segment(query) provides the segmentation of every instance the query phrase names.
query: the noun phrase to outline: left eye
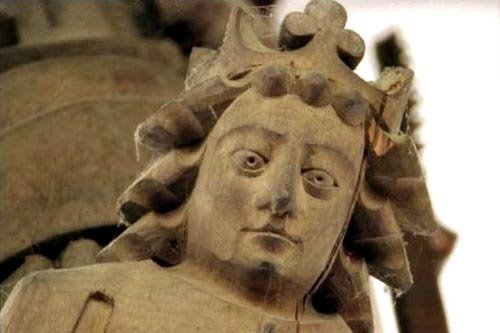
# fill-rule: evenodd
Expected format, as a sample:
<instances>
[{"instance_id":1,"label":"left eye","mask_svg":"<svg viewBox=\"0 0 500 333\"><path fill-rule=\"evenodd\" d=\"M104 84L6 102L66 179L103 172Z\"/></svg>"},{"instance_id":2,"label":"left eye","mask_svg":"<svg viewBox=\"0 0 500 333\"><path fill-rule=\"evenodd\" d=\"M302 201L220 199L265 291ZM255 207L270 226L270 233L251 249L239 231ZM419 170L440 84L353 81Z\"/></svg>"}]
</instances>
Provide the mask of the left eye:
<instances>
[{"instance_id":1,"label":"left eye","mask_svg":"<svg viewBox=\"0 0 500 333\"><path fill-rule=\"evenodd\" d=\"M242 149L237 151L233 153L232 158L233 162L239 170L244 172L249 176L256 176L263 169L267 162L267 159L263 156L253 151L249 150Z\"/></svg>"},{"instance_id":2,"label":"left eye","mask_svg":"<svg viewBox=\"0 0 500 333\"><path fill-rule=\"evenodd\" d=\"M310 184L316 187L321 188L331 188L336 187L336 183L334 178L327 172L323 170L319 169L311 169L305 170L302 174L305 180Z\"/></svg>"}]
</instances>

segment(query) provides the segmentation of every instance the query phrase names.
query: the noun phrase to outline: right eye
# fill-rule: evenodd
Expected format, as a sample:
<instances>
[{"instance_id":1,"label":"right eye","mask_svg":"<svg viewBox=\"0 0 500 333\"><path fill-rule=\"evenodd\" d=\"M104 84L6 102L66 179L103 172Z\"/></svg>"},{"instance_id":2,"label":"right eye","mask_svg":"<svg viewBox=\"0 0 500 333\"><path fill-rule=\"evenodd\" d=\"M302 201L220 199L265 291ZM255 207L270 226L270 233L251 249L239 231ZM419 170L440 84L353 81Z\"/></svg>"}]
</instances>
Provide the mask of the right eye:
<instances>
[{"instance_id":1,"label":"right eye","mask_svg":"<svg viewBox=\"0 0 500 333\"><path fill-rule=\"evenodd\" d=\"M323 170L319 169L311 169L305 170L302 174L305 180L309 182L312 185L318 188L326 189L336 187L336 183L333 177L327 172Z\"/></svg>"},{"instance_id":2,"label":"right eye","mask_svg":"<svg viewBox=\"0 0 500 333\"><path fill-rule=\"evenodd\" d=\"M236 167L247 176L257 176L263 169L267 163L267 159L263 156L256 152L249 150L244 149L236 151L232 155L232 160Z\"/></svg>"},{"instance_id":3,"label":"right eye","mask_svg":"<svg viewBox=\"0 0 500 333\"><path fill-rule=\"evenodd\" d=\"M331 197L335 190L338 186L334 178L331 174L326 171L321 169L311 168L302 171L303 183L306 190L311 196L318 198L327 199Z\"/></svg>"}]
</instances>

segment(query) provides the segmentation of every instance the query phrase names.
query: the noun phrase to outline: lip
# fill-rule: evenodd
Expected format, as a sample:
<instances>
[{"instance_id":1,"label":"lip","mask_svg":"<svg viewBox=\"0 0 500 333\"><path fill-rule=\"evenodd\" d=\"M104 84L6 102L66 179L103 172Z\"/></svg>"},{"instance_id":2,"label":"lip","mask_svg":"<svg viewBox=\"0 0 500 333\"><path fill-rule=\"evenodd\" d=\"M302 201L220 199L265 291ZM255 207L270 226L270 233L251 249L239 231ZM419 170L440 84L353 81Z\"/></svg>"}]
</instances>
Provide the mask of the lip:
<instances>
[{"instance_id":1,"label":"lip","mask_svg":"<svg viewBox=\"0 0 500 333\"><path fill-rule=\"evenodd\" d=\"M277 239L295 244L300 244L301 242L300 240L292 236L282 229L275 228L269 225L264 226L266 227L260 228L246 228L242 229L242 232L260 234L264 236L272 237Z\"/></svg>"}]
</instances>

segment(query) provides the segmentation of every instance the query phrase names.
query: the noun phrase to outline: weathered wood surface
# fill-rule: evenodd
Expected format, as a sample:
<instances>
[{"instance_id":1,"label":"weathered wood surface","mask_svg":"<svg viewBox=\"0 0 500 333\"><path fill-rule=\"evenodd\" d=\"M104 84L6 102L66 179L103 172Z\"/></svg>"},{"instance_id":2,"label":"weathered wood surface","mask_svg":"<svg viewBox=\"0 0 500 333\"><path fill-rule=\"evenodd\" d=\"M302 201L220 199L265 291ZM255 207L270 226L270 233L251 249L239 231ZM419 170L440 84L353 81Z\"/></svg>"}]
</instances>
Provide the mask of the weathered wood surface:
<instances>
[{"instance_id":1,"label":"weathered wood surface","mask_svg":"<svg viewBox=\"0 0 500 333\"><path fill-rule=\"evenodd\" d=\"M65 249L61 254L59 260L59 264L61 268L69 268L95 264L97 255L103 248L96 242L90 239L84 239L82 238L77 240L71 241Z\"/></svg>"},{"instance_id":2,"label":"weathered wood surface","mask_svg":"<svg viewBox=\"0 0 500 333\"><path fill-rule=\"evenodd\" d=\"M111 38L128 39L135 39L139 37L139 31L134 23L134 14L130 5L121 1L103 2L99 0L78 0L74 1L44 0L40 1L26 0L3 0L2 5L13 18L19 38L17 45L38 45L50 42L59 42L80 39L107 39Z\"/></svg>"},{"instance_id":3,"label":"weathered wood surface","mask_svg":"<svg viewBox=\"0 0 500 333\"><path fill-rule=\"evenodd\" d=\"M412 333L423 332L444 333L448 332L446 316L439 288L439 273L446 258L452 251L456 238L455 234L440 225L431 235L416 235L410 231L406 231L403 236L405 241L414 282L411 288L404 294L392 293L399 327L401 333ZM410 62L410 57L406 54L401 37L398 33L392 32L377 42L376 49L380 72L386 67L397 66L407 66ZM401 130L406 132L414 139L418 149L422 148L422 144L418 139L417 129L421 126L418 114L418 104L417 93L414 88L410 90L408 86L404 94L409 94L408 107L401 123Z\"/></svg>"},{"instance_id":4,"label":"weathered wood surface","mask_svg":"<svg viewBox=\"0 0 500 333\"><path fill-rule=\"evenodd\" d=\"M29 255L24 258L24 262L11 274L0 284L0 308L4 305L11 291L17 283L25 276L31 273L42 270L50 269L54 268L54 263L49 259L43 256L39 255Z\"/></svg>"},{"instance_id":5,"label":"weathered wood surface","mask_svg":"<svg viewBox=\"0 0 500 333\"><path fill-rule=\"evenodd\" d=\"M245 333L262 332L288 333L297 331L297 324L294 309L271 308L264 299L253 301L240 297L215 283L207 273L187 263L168 269L159 266L149 260L140 262L98 265L70 270L59 270L52 272L42 272L30 276L17 286L4 309L10 309L2 318L2 326L5 332L31 332L35 326L37 332L70 332L87 327L96 327L102 329L94 332L239 332ZM300 331L309 333L347 332L347 326L337 314L327 318L319 318L312 313L303 315L304 324L300 326ZM39 322L39 317L48 319Z\"/></svg>"},{"instance_id":6,"label":"weathered wood surface","mask_svg":"<svg viewBox=\"0 0 500 333\"><path fill-rule=\"evenodd\" d=\"M136 145L155 158L117 201L120 218L130 227L100 253L98 266L32 274L19 284L1 313L3 328L9 332L22 332L36 327L39 332L97 330L111 332L136 331L199 332L372 332L368 276L375 276L399 291L409 289L412 280L402 231L429 235L436 225L415 147L409 137L399 131L405 110L412 73L404 68L389 68L375 84L367 83L352 72L364 54L364 43L357 34L344 29L345 12L339 4L324 0L313 0L302 14L285 19L280 48L264 43L252 28L253 16L238 8L231 13L224 44L217 53L199 51L193 56L185 91L141 124L135 133ZM310 36L297 42L298 35ZM310 23L319 28L309 30ZM53 316L64 311L65 316Z\"/></svg>"},{"instance_id":7,"label":"weathered wood surface","mask_svg":"<svg viewBox=\"0 0 500 333\"><path fill-rule=\"evenodd\" d=\"M176 73L182 63L179 59L170 61L167 54L173 54L175 59L175 47L164 47L164 58L149 62L119 55L110 55L51 57L27 64L2 73L1 88L2 125L0 143L2 151L1 180L2 223L0 261L36 244L54 237L94 227L115 225L114 203L119 192L139 170L134 158L134 146L132 141L123 139L131 136L137 123L158 108L181 87L181 82ZM85 50L85 44L79 44Z\"/></svg>"},{"instance_id":8,"label":"weathered wood surface","mask_svg":"<svg viewBox=\"0 0 500 333\"><path fill-rule=\"evenodd\" d=\"M0 49L0 146L2 161L0 166L1 198L0 251L1 279L8 281L28 273L21 265L26 255L37 253L47 257L58 265L57 259L69 241L82 236L91 237L104 245L119 232L118 219L114 211L116 197L141 169L134 159L134 145L130 138L137 124L161 106L165 100L174 96L182 87L186 61L179 49L170 42L146 41L141 39L129 6L122 2L108 3L97 1L3 1L0 9L3 14L8 13L7 21L2 19L2 34L15 34L16 40ZM96 255L93 249L84 260L85 252L74 253L71 265L95 262L89 258ZM7 296L5 287L1 304Z\"/></svg>"},{"instance_id":9,"label":"weathered wood surface","mask_svg":"<svg viewBox=\"0 0 500 333\"><path fill-rule=\"evenodd\" d=\"M55 260L69 240L88 236L104 245L122 230L113 211L115 198L140 168L133 158L133 142L129 139L136 125L181 89L186 66L184 57L176 46L167 41L147 40L140 36L159 37L152 29L164 29L205 4L185 3L120 2L84 1L67 2L30 0L22 1L6 0L0 4L2 43L0 67L2 80L0 144L7 163L2 163L1 178L6 187L2 187L2 213L0 260L2 270L1 279L6 278L29 253L41 253ZM189 22L191 29L207 29L201 44L219 45L222 39L225 22L234 3L222 0L217 3L217 21ZM169 17L173 5L182 15ZM182 39L190 35L177 35ZM95 124L108 124L105 128ZM138 24L148 24L149 28Z\"/></svg>"}]
</instances>

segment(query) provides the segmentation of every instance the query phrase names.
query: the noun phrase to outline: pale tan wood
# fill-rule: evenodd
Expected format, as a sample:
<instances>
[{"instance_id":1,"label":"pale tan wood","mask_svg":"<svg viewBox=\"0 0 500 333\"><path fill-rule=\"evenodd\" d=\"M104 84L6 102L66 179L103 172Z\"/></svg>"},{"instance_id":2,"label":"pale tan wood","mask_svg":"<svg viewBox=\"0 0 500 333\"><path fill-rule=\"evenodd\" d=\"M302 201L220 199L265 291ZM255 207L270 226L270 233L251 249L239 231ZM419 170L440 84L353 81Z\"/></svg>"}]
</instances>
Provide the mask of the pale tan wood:
<instances>
[{"instance_id":1,"label":"pale tan wood","mask_svg":"<svg viewBox=\"0 0 500 333\"><path fill-rule=\"evenodd\" d=\"M31 273L41 270L50 269L54 268L54 263L49 259L41 255L29 255L24 258L24 263L13 272L10 276L1 282L0 287L0 307L4 307L3 306L11 291L17 283L24 277Z\"/></svg>"},{"instance_id":2,"label":"pale tan wood","mask_svg":"<svg viewBox=\"0 0 500 333\"><path fill-rule=\"evenodd\" d=\"M96 242L90 239L80 239L71 241L62 253L59 259L60 264L61 268L69 268L82 266L89 265L96 263L96 258L97 254L101 251L102 247Z\"/></svg>"},{"instance_id":3,"label":"pale tan wood","mask_svg":"<svg viewBox=\"0 0 500 333\"><path fill-rule=\"evenodd\" d=\"M357 126L363 123L367 116L370 112L370 108L368 103L355 91L348 91L335 94L332 98L332 104L335 109L343 120L345 122L353 126Z\"/></svg>"},{"instance_id":4,"label":"pale tan wood","mask_svg":"<svg viewBox=\"0 0 500 333\"><path fill-rule=\"evenodd\" d=\"M178 206L180 201L185 199L189 195L189 191L194 185L197 170L202 156L203 150L180 150L176 149L164 156L158 157L129 187L118 199L118 208L121 222L128 224L136 222L138 219L148 212L155 209L159 211L170 208L174 208ZM149 186L150 192L144 192L148 184L154 184L155 191L150 191L153 187Z\"/></svg>"},{"instance_id":5,"label":"pale tan wood","mask_svg":"<svg viewBox=\"0 0 500 333\"><path fill-rule=\"evenodd\" d=\"M166 269L159 266L150 261L97 265L69 270L58 270L51 273L40 272L27 278L17 285L5 307L11 311L1 312L1 322L2 332L29 332L34 330L41 333L59 331L70 332L78 326L78 321L83 312L88 311L85 306L90 296L97 292L101 293L113 304L111 315L106 324L106 332L237 332L248 333L261 332L264 327L274 327L274 332L285 333L297 331L297 321L295 315L295 308L277 308L266 304L265 300L251 301L219 286L214 280L196 265L187 262L179 266ZM300 319L300 331L308 333L349 332L347 326L338 315L320 318L312 314L305 313ZM102 314L93 312L101 319ZM105 305L105 312L109 311L109 307ZM39 321L39 317L47 319Z\"/></svg>"},{"instance_id":6,"label":"pale tan wood","mask_svg":"<svg viewBox=\"0 0 500 333\"><path fill-rule=\"evenodd\" d=\"M100 332L105 333L114 307L113 300L100 292L96 292L90 294L78 319L72 332L79 333L93 332L100 333Z\"/></svg>"},{"instance_id":7,"label":"pale tan wood","mask_svg":"<svg viewBox=\"0 0 500 333\"><path fill-rule=\"evenodd\" d=\"M412 285L412 280L405 248L405 244L401 230L391 204L386 197L372 190L366 182L362 184L358 202L358 206L355 211L348 240L348 247L355 250L358 254L365 258L369 268L370 274L396 289L401 290L406 290Z\"/></svg>"},{"instance_id":8,"label":"pale tan wood","mask_svg":"<svg viewBox=\"0 0 500 333\"><path fill-rule=\"evenodd\" d=\"M176 72L185 65L176 48L168 43L160 46L146 42L117 43L112 41L88 43L72 43L50 47L36 47L21 51L38 56L37 61L15 67L1 74L0 148L3 158L0 166L1 188L2 231L0 235L0 262L37 244L64 235L91 228L116 226L117 220L114 210L116 198L140 169L133 157L134 145L130 138L138 122L159 108L168 96L172 97L182 88L182 80ZM15 48L4 49L0 49L1 65L24 58L14 53ZM110 129L105 124L114 123Z\"/></svg>"},{"instance_id":9,"label":"pale tan wood","mask_svg":"<svg viewBox=\"0 0 500 333\"><path fill-rule=\"evenodd\" d=\"M27 1L21 6L17 0L4 0L5 4L17 18L17 28L21 45L27 45L62 41L70 39L85 39L106 38L137 39L139 35L139 30L134 23L129 6L124 3L116 2L107 3L96 0L62 2L44 1Z\"/></svg>"},{"instance_id":10,"label":"pale tan wood","mask_svg":"<svg viewBox=\"0 0 500 333\"><path fill-rule=\"evenodd\" d=\"M263 41L254 27L254 17L240 8L232 12L223 46L215 53L198 49L193 56L185 91L175 100L166 104L137 128L135 139L138 146L152 151L153 160L118 200L120 218L129 228L99 253L98 259L102 264L76 269L32 275L19 284L1 315L4 328L9 332L21 332L36 327L42 332L77 330L87 324L111 332L315 332L366 333L373 329L368 283L368 275L377 277L399 292L410 287L412 281L401 228L425 234L435 226L422 172L411 140L399 132L412 71L398 68L390 70L375 84L366 83L352 71L364 54L364 43L355 32L343 29L346 17L343 8L335 2L313 0L304 14L294 14L286 19L281 31L284 50ZM25 322L19 319L27 312L30 317ZM63 309L66 316L55 318Z\"/></svg>"},{"instance_id":11,"label":"pale tan wood","mask_svg":"<svg viewBox=\"0 0 500 333\"><path fill-rule=\"evenodd\" d=\"M323 306L326 307L325 311L333 313L340 313L353 332L369 332L373 331L373 322L370 299L370 295L369 274L367 266L363 259L350 254L343 248L341 248L333 266L331 275L328 279L322 286L322 292L318 294L312 301L318 303L319 307Z\"/></svg>"},{"instance_id":12,"label":"pale tan wood","mask_svg":"<svg viewBox=\"0 0 500 333\"><path fill-rule=\"evenodd\" d=\"M317 22L311 17L305 14L296 12L287 15L281 26L280 37L280 47L290 50L297 49L307 44L318 30Z\"/></svg>"},{"instance_id":13,"label":"pale tan wood","mask_svg":"<svg viewBox=\"0 0 500 333\"><path fill-rule=\"evenodd\" d=\"M391 142L391 146L386 151L384 155L373 159L367 172L366 178L371 187L380 193L388 196L391 202L392 209L400 226L406 230L417 234L428 235L438 227L434 217L431 203L417 149L411 138L407 135L386 134L385 137Z\"/></svg>"},{"instance_id":14,"label":"pale tan wood","mask_svg":"<svg viewBox=\"0 0 500 333\"><path fill-rule=\"evenodd\" d=\"M343 6L338 3L338 2L326 0L311 0L307 5L305 9L305 13L315 18L320 21L327 22L336 27L341 28L345 26L347 19L347 13Z\"/></svg>"},{"instance_id":15,"label":"pale tan wood","mask_svg":"<svg viewBox=\"0 0 500 333\"><path fill-rule=\"evenodd\" d=\"M204 135L202 126L192 112L185 106L180 103L173 102L163 106L157 111L156 116L141 124L137 131L137 134L143 143L149 146L153 146L157 150L164 153L172 149L173 146L188 145L200 140Z\"/></svg>"},{"instance_id":16,"label":"pale tan wood","mask_svg":"<svg viewBox=\"0 0 500 333\"><path fill-rule=\"evenodd\" d=\"M194 47L190 54L189 60L189 64L186 75L185 86L188 89L193 86L193 78L196 78L196 76L207 71L211 64L211 63L215 58L217 54L216 50L198 47Z\"/></svg>"},{"instance_id":17,"label":"pale tan wood","mask_svg":"<svg viewBox=\"0 0 500 333\"><path fill-rule=\"evenodd\" d=\"M410 93L411 84L413 76L413 72L409 69L398 67L390 67L384 69L376 83L377 87L386 92L387 96L382 116L389 133L399 133L401 124L403 118Z\"/></svg>"},{"instance_id":18,"label":"pale tan wood","mask_svg":"<svg viewBox=\"0 0 500 333\"><path fill-rule=\"evenodd\" d=\"M159 214L151 212L143 216L138 222L127 229L116 239L111 242L97 257L98 262L138 261L152 258L166 265L175 265L182 261L185 255L185 236L186 228L184 211L175 211L170 214Z\"/></svg>"},{"instance_id":19,"label":"pale tan wood","mask_svg":"<svg viewBox=\"0 0 500 333\"><path fill-rule=\"evenodd\" d=\"M307 104L316 106L321 107L326 105L332 103L333 98L330 84L323 76L318 73L313 72L309 72L302 75L294 87L294 93L301 97L303 101ZM332 104L336 111L338 112L339 108ZM351 124L355 126L358 125L363 121L361 120L356 124ZM364 116L359 118L364 120Z\"/></svg>"}]
</instances>

